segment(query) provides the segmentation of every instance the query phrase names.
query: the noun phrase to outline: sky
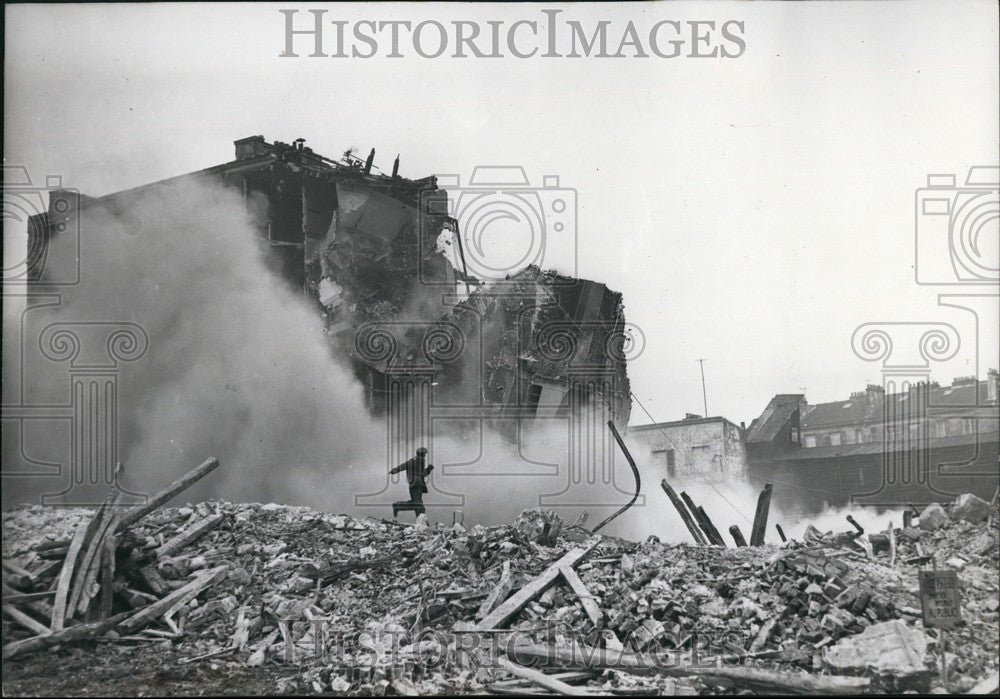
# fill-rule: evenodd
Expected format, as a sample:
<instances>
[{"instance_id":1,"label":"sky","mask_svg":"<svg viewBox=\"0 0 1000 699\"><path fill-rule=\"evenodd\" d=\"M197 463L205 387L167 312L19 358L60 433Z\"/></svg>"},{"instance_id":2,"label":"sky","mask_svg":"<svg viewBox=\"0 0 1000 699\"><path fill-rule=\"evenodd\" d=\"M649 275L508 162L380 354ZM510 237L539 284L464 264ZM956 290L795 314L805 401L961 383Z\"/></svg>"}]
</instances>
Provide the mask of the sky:
<instances>
[{"instance_id":1,"label":"sky","mask_svg":"<svg viewBox=\"0 0 1000 699\"><path fill-rule=\"evenodd\" d=\"M575 234L546 248L544 265L605 283L624 295L626 316L645 336L644 352L628 367L635 397L632 422L667 421L704 411L698 358L704 358L708 413L750 423L775 393L805 393L812 403L837 400L882 379L882 365L856 356L851 336L864 323L950 323L962 341L953 359L929 366L940 383L998 366L996 297L978 300L978 316L938 304L938 294L996 293L996 286L920 286L913 278L916 240L915 194L930 173L955 173L961 186L971 166L996 164L1000 149L997 9L993 2L715 3L469 5L373 3L329 6L330 16L345 20L517 21L552 7L589 26L608 19L613 36L630 20L646 28L661 20L743 21L746 50L739 58L436 58L279 58L285 43L283 9L318 7L309 4L5 5L4 164L26 167L36 182L54 173L85 194L100 195L229 161L237 138L258 134L285 142L302 136L315 151L335 157L350 147L376 150L376 165L388 171L397 152L403 177L458 173L465 182L477 165L522 165L534 184L555 173L578 200ZM996 215L984 241L984 255L996 255ZM112 264L155 264L156 260L118 259ZM14 229L6 231L5 248L14 249Z\"/></svg>"}]
</instances>

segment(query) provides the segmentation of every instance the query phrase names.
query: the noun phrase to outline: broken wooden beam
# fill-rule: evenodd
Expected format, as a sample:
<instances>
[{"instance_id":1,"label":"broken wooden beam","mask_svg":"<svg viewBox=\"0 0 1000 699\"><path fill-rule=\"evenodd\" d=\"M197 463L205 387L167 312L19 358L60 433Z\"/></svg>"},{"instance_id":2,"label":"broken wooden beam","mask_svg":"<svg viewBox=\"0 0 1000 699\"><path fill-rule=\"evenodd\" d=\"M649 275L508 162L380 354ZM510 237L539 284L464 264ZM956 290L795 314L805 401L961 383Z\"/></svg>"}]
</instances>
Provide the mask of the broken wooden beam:
<instances>
[{"instance_id":1,"label":"broken wooden beam","mask_svg":"<svg viewBox=\"0 0 1000 699\"><path fill-rule=\"evenodd\" d=\"M213 457L208 459L200 465L152 496L146 504L129 509L123 516L118 525L117 531L123 531L140 519L161 506L194 483L210 473L220 465L218 460Z\"/></svg>"},{"instance_id":2,"label":"broken wooden beam","mask_svg":"<svg viewBox=\"0 0 1000 699\"><path fill-rule=\"evenodd\" d=\"M130 633L167 614L177 606L186 602L199 594L208 587L222 579L228 571L228 564L223 564L211 570L203 573L182 587L175 590L163 598L139 610L121 624L123 633Z\"/></svg>"},{"instance_id":3,"label":"broken wooden beam","mask_svg":"<svg viewBox=\"0 0 1000 699\"><path fill-rule=\"evenodd\" d=\"M592 623L596 627L600 627L603 622L603 614L600 608L595 601L595 598L571 566L564 566L560 569L560 573L580 600L585 612Z\"/></svg>"},{"instance_id":4,"label":"broken wooden beam","mask_svg":"<svg viewBox=\"0 0 1000 699\"><path fill-rule=\"evenodd\" d=\"M887 530L887 534L889 546L889 565L891 566L895 565L895 561L897 553L897 547L895 531L891 522L890 521Z\"/></svg>"},{"instance_id":5,"label":"broken wooden beam","mask_svg":"<svg viewBox=\"0 0 1000 699\"><path fill-rule=\"evenodd\" d=\"M38 635L46 635L52 632L50 629L30 616L14 607L12 604L4 603L2 606L2 611L23 627Z\"/></svg>"},{"instance_id":6,"label":"broken wooden beam","mask_svg":"<svg viewBox=\"0 0 1000 699\"><path fill-rule=\"evenodd\" d=\"M565 567L572 567L584 558L597 546L598 540L596 539L588 545L571 550L513 595L495 608L481 621L475 625L474 630L487 630L492 629L506 622L517 613L529 602L539 595L552 584L556 581L561 574L561 569Z\"/></svg>"},{"instance_id":7,"label":"broken wooden beam","mask_svg":"<svg viewBox=\"0 0 1000 699\"><path fill-rule=\"evenodd\" d=\"M692 499L685 491L681 491L680 496L682 500L691 513L694 520L698 525L702 532L707 544L718 545L718 541L714 537L711 532L711 528L707 523L698 508L695 504Z\"/></svg>"},{"instance_id":8,"label":"broken wooden beam","mask_svg":"<svg viewBox=\"0 0 1000 699\"><path fill-rule=\"evenodd\" d=\"M165 558L170 556L187 546L219 525L224 519L224 514L218 513L204 518L185 529L157 549L156 553L158 558Z\"/></svg>"},{"instance_id":9,"label":"broken wooden beam","mask_svg":"<svg viewBox=\"0 0 1000 699\"><path fill-rule=\"evenodd\" d=\"M495 660L499 667L514 675L531 683L561 695L576 696L580 695L585 696L590 694L581 687L574 687L562 681L544 674L540 671L514 664L505 658L499 657Z\"/></svg>"},{"instance_id":10,"label":"broken wooden beam","mask_svg":"<svg viewBox=\"0 0 1000 699\"><path fill-rule=\"evenodd\" d=\"M747 543L738 526L739 525L734 524L729 527L729 531L737 547L746 547Z\"/></svg>"},{"instance_id":11,"label":"broken wooden beam","mask_svg":"<svg viewBox=\"0 0 1000 699\"><path fill-rule=\"evenodd\" d=\"M750 546L760 546L764 544L765 539L766 527L768 518L773 486L771 483L766 483L758 498L756 510L751 532Z\"/></svg>"},{"instance_id":12,"label":"broken wooden beam","mask_svg":"<svg viewBox=\"0 0 1000 699\"><path fill-rule=\"evenodd\" d=\"M787 542L787 538L780 524L776 523L775 526L776 529L783 544Z\"/></svg>"},{"instance_id":13,"label":"broken wooden beam","mask_svg":"<svg viewBox=\"0 0 1000 699\"><path fill-rule=\"evenodd\" d=\"M113 629L124 620L128 613L122 613L105 620L82 624L62 629L60 631L12 642L3 646L2 656L4 660L29 652L40 650L56 645L85 640L93 639Z\"/></svg>"},{"instance_id":14,"label":"broken wooden beam","mask_svg":"<svg viewBox=\"0 0 1000 699\"><path fill-rule=\"evenodd\" d=\"M847 677L776 671L754 668L728 666L724 658L695 657L693 661L688 653L686 661L682 653L658 653L650 655L603 649L574 644L559 647L535 644L513 645L505 652L512 661L535 667L546 665L571 670L619 670L636 674L658 674L677 677L697 676L707 681L770 693L823 694L851 695L869 687L871 679L863 677Z\"/></svg>"},{"instance_id":15,"label":"broken wooden beam","mask_svg":"<svg viewBox=\"0 0 1000 699\"><path fill-rule=\"evenodd\" d=\"M56 587L56 594L53 607L51 630L57 632L63 629L66 617L67 605L75 564L93 522L93 518L87 522L82 522L78 525L71 542L58 577Z\"/></svg>"},{"instance_id":16,"label":"broken wooden beam","mask_svg":"<svg viewBox=\"0 0 1000 699\"><path fill-rule=\"evenodd\" d=\"M698 506L698 512L699 516L705 524L708 529L708 533L713 543L721 546L726 547L726 543L705 510L702 506Z\"/></svg>"},{"instance_id":17,"label":"broken wooden beam","mask_svg":"<svg viewBox=\"0 0 1000 699\"><path fill-rule=\"evenodd\" d=\"M971 689L967 693L971 695L979 695L996 694L1000 689L1000 673L995 672L978 683Z\"/></svg>"},{"instance_id":18,"label":"broken wooden beam","mask_svg":"<svg viewBox=\"0 0 1000 699\"><path fill-rule=\"evenodd\" d=\"M750 655L756 653L763 649L773 630L779 618L778 616L771 616L761 627L751 644L749 650Z\"/></svg>"},{"instance_id":19,"label":"broken wooden beam","mask_svg":"<svg viewBox=\"0 0 1000 699\"><path fill-rule=\"evenodd\" d=\"M667 495L673 505L690 533L696 544L705 545L707 541L704 536L699 530L686 506L666 479L661 480L661 487Z\"/></svg>"},{"instance_id":20,"label":"broken wooden beam","mask_svg":"<svg viewBox=\"0 0 1000 699\"><path fill-rule=\"evenodd\" d=\"M72 618L78 610L78 605L87 585L87 579L96 556L99 565L100 559L99 552L103 551L103 539L113 518L113 508L118 499L119 493L116 491L105 501L94 515L91 524L91 534L76 569L66 609L66 618Z\"/></svg>"},{"instance_id":21,"label":"broken wooden beam","mask_svg":"<svg viewBox=\"0 0 1000 699\"><path fill-rule=\"evenodd\" d=\"M2 602L14 604L23 603L38 600L45 599L54 595L56 591L52 590L47 591L30 593L3 594Z\"/></svg>"},{"instance_id":22,"label":"broken wooden beam","mask_svg":"<svg viewBox=\"0 0 1000 699\"><path fill-rule=\"evenodd\" d=\"M497 605L508 597L512 589L513 585L509 560L505 560L502 567L500 579L498 583L491 591L480 605L476 615L476 620L483 620Z\"/></svg>"},{"instance_id":23,"label":"broken wooden beam","mask_svg":"<svg viewBox=\"0 0 1000 699\"><path fill-rule=\"evenodd\" d=\"M116 562L117 536L114 531L117 526L118 512L111 526L111 532L105 537L104 544L101 554L101 575L100 590L101 596L98 609L99 619L107 619L112 615L114 600L114 581Z\"/></svg>"}]
</instances>

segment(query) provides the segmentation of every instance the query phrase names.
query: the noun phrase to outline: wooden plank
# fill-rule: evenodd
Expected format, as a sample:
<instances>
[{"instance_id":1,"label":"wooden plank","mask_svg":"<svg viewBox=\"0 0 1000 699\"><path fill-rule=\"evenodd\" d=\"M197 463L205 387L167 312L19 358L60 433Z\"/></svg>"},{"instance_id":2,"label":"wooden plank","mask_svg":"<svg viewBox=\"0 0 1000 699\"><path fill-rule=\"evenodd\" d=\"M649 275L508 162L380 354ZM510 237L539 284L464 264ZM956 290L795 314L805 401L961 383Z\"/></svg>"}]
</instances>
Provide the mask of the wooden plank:
<instances>
[{"instance_id":1,"label":"wooden plank","mask_svg":"<svg viewBox=\"0 0 1000 699\"><path fill-rule=\"evenodd\" d=\"M560 577L560 570L564 567L570 567L576 564L592 551L598 545L596 539L587 546L573 549L551 565L542 573L497 607L475 626L475 630L487 630L492 629L506 622L517 613L529 602L539 595Z\"/></svg>"},{"instance_id":2,"label":"wooden plank","mask_svg":"<svg viewBox=\"0 0 1000 699\"><path fill-rule=\"evenodd\" d=\"M116 492L103 503L93 519L96 521L83 554L80 558L73 579L73 583L66 610L66 618L72 618L76 613L80 598L83 593L89 571L96 555L99 561L99 554L103 547L103 537L112 519L112 508L120 495Z\"/></svg>"},{"instance_id":3,"label":"wooden plank","mask_svg":"<svg viewBox=\"0 0 1000 699\"><path fill-rule=\"evenodd\" d=\"M107 523L105 530L101 533L97 552L86 572L83 582L77 608L79 615L87 612L91 601L99 588L96 584L105 558L105 548L107 540L117 541L115 531L117 523L121 515L120 511L112 511Z\"/></svg>"},{"instance_id":4,"label":"wooden plank","mask_svg":"<svg viewBox=\"0 0 1000 699\"><path fill-rule=\"evenodd\" d=\"M891 522L890 521L887 530L887 535L889 542L890 553L889 554L889 565L894 567L897 554L897 545L895 531Z\"/></svg>"},{"instance_id":5,"label":"wooden plank","mask_svg":"<svg viewBox=\"0 0 1000 699\"><path fill-rule=\"evenodd\" d=\"M45 592L27 593L21 593L6 595L3 596L2 601L4 603L18 604L41 599L45 599L54 595L56 591L43 591Z\"/></svg>"},{"instance_id":6,"label":"wooden plank","mask_svg":"<svg viewBox=\"0 0 1000 699\"><path fill-rule=\"evenodd\" d=\"M576 696L586 696L590 694L584 688L572 686L536 670L514 664L505 658L499 657L495 659L499 667L520 678L561 695Z\"/></svg>"},{"instance_id":7,"label":"wooden plank","mask_svg":"<svg viewBox=\"0 0 1000 699\"><path fill-rule=\"evenodd\" d=\"M170 556L187 546L220 524L224 518L224 514L218 513L204 518L193 524L162 545L156 552L157 557L165 558Z\"/></svg>"},{"instance_id":8,"label":"wooden plank","mask_svg":"<svg viewBox=\"0 0 1000 699\"><path fill-rule=\"evenodd\" d=\"M509 560L504 560L499 582L488 595L479 608L476 615L476 620L482 620L501 602L505 600L511 592L513 585Z\"/></svg>"},{"instance_id":9,"label":"wooden plank","mask_svg":"<svg viewBox=\"0 0 1000 699\"><path fill-rule=\"evenodd\" d=\"M709 682L762 692L778 693L854 695L869 687L871 682L870 678L815 675L797 672L780 672L756 668L731 667L731 660L721 657L696 656L693 663L689 654L659 652L651 655L609 650L573 644L565 646L550 646L534 644L512 645L506 652L511 661L534 666L546 665L568 669L619 670L636 674L659 674L676 677L697 676Z\"/></svg>"},{"instance_id":10,"label":"wooden plank","mask_svg":"<svg viewBox=\"0 0 1000 699\"><path fill-rule=\"evenodd\" d=\"M101 597L98 614L100 619L106 619L111 616L113 610L114 594L114 581L116 562L116 553L118 538L113 528L104 541L104 546L101 556L102 560L101 567L102 574L101 583Z\"/></svg>"},{"instance_id":11,"label":"wooden plank","mask_svg":"<svg viewBox=\"0 0 1000 699\"><path fill-rule=\"evenodd\" d=\"M721 538L717 540L712 533L712 528L706 520L703 511L696 506L692 499L686 492L683 491L679 494L683 501L690 511L695 521L702 531L707 543L713 545L725 545Z\"/></svg>"},{"instance_id":12,"label":"wooden plank","mask_svg":"<svg viewBox=\"0 0 1000 699\"><path fill-rule=\"evenodd\" d=\"M5 576L5 580L16 587L27 587L34 586L37 582L37 576L25 569L20 567L10 560L4 559L2 563L3 571L10 575Z\"/></svg>"},{"instance_id":13,"label":"wooden plank","mask_svg":"<svg viewBox=\"0 0 1000 699\"><path fill-rule=\"evenodd\" d=\"M6 644L3 648L2 656L4 660L33 651L41 650L56 645L95 638L113 629L126 617L128 613L123 613L102 621L77 625L54 632Z\"/></svg>"},{"instance_id":14,"label":"wooden plank","mask_svg":"<svg viewBox=\"0 0 1000 699\"><path fill-rule=\"evenodd\" d=\"M56 595L53 608L51 631L57 632L63 629L66 616L66 607L75 564L93 519L89 522L79 524L75 532L58 578L56 589Z\"/></svg>"},{"instance_id":15,"label":"wooden plank","mask_svg":"<svg viewBox=\"0 0 1000 699\"><path fill-rule=\"evenodd\" d=\"M760 546L764 544L768 517L773 487L772 483L766 483L758 498L756 510L751 532L750 546Z\"/></svg>"},{"instance_id":16,"label":"wooden plank","mask_svg":"<svg viewBox=\"0 0 1000 699\"><path fill-rule=\"evenodd\" d=\"M47 635L52 631L43 624L17 609L13 605L4 603L1 608L5 614L25 628L39 635Z\"/></svg>"},{"instance_id":17,"label":"wooden plank","mask_svg":"<svg viewBox=\"0 0 1000 699\"><path fill-rule=\"evenodd\" d=\"M661 487L667 495L673 505L693 538L696 544L703 545L708 543L704 536L699 530L686 506L666 479L661 480Z\"/></svg>"},{"instance_id":18,"label":"wooden plank","mask_svg":"<svg viewBox=\"0 0 1000 699\"><path fill-rule=\"evenodd\" d=\"M738 525L734 524L729 527L729 531L734 540L737 547L746 547L747 543Z\"/></svg>"},{"instance_id":19,"label":"wooden plank","mask_svg":"<svg viewBox=\"0 0 1000 699\"><path fill-rule=\"evenodd\" d=\"M585 612L595 626L600 627L603 621L603 614L600 608L595 601L595 598L574 570L568 566L560 567L560 573L580 600L583 606Z\"/></svg>"},{"instance_id":20,"label":"wooden plank","mask_svg":"<svg viewBox=\"0 0 1000 699\"><path fill-rule=\"evenodd\" d=\"M703 506L697 506L698 514L708 529L708 534L711 541L717 545L726 547L725 541L704 509Z\"/></svg>"},{"instance_id":21,"label":"wooden plank","mask_svg":"<svg viewBox=\"0 0 1000 699\"><path fill-rule=\"evenodd\" d=\"M779 618L778 616L771 616L761 627L758 633L751 644L749 651L752 654L762 650Z\"/></svg>"},{"instance_id":22,"label":"wooden plank","mask_svg":"<svg viewBox=\"0 0 1000 699\"><path fill-rule=\"evenodd\" d=\"M172 611L177 605L182 604L224 577L228 570L228 564L223 564L200 575L190 582L179 588L160 600L145 607L136 612L121 624L123 633L130 633Z\"/></svg>"},{"instance_id":23,"label":"wooden plank","mask_svg":"<svg viewBox=\"0 0 1000 699\"><path fill-rule=\"evenodd\" d=\"M992 675L981 681L967 692L971 695L977 695L996 694L1000 689L1000 673L994 672Z\"/></svg>"},{"instance_id":24,"label":"wooden plank","mask_svg":"<svg viewBox=\"0 0 1000 699\"><path fill-rule=\"evenodd\" d=\"M140 519L161 506L194 483L210 473L220 465L218 460L213 457L208 459L203 463L152 496L147 504L130 509L120 520L117 531L123 531Z\"/></svg>"},{"instance_id":25,"label":"wooden plank","mask_svg":"<svg viewBox=\"0 0 1000 699\"><path fill-rule=\"evenodd\" d=\"M588 671L573 671L569 672L560 672L548 674L547 676L567 683L576 682L584 682L598 677L599 673ZM506 680L500 680L489 684L489 688L503 688L512 689L526 686L530 683L520 678Z\"/></svg>"}]
</instances>

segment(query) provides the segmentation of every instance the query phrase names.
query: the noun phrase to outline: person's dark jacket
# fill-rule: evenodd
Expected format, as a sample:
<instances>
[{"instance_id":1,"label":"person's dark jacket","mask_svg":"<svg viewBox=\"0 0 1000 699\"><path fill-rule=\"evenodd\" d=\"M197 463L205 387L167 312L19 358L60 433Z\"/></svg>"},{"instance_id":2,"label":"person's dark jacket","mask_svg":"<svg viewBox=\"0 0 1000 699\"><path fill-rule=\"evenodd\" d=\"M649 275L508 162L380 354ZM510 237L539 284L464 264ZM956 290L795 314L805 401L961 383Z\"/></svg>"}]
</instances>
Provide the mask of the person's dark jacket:
<instances>
[{"instance_id":1,"label":"person's dark jacket","mask_svg":"<svg viewBox=\"0 0 1000 699\"><path fill-rule=\"evenodd\" d=\"M425 457L419 456L415 456L389 471L393 474L405 471L410 489L418 488L423 492L428 492L426 484L426 478L434 468L433 465L425 464Z\"/></svg>"}]
</instances>

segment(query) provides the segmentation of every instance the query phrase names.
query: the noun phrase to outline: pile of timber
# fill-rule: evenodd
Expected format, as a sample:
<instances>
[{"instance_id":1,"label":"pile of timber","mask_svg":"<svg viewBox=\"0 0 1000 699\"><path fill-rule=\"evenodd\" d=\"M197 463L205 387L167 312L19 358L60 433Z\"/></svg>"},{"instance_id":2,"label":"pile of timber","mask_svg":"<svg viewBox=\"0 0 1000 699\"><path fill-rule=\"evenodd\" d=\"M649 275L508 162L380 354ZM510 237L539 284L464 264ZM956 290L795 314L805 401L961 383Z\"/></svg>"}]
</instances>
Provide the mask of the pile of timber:
<instances>
[{"instance_id":1,"label":"pile of timber","mask_svg":"<svg viewBox=\"0 0 1000 699\"><path fill-rule=\"evenodd\" d=\"M188 487L219 467L218 460L211 458L154 495L144 505L127 508L118 507L120 491L114 490L92 515L79 523L69 540L48 541L13 554L30 554L39 564L30 571L5 557L3 565L3 615L30 636L3 645L3 659L59 644L93 639L112 631L128 634L142 630L153 621L168 619L171 613L223 578L228 567L224 564L207 571L203 570L173 589L165 587L154 565L175 554L221 523L221 513L200 518L163 545L151 550L138 546L131 535L131 528Z\"/></svg>"}]
</instances>

